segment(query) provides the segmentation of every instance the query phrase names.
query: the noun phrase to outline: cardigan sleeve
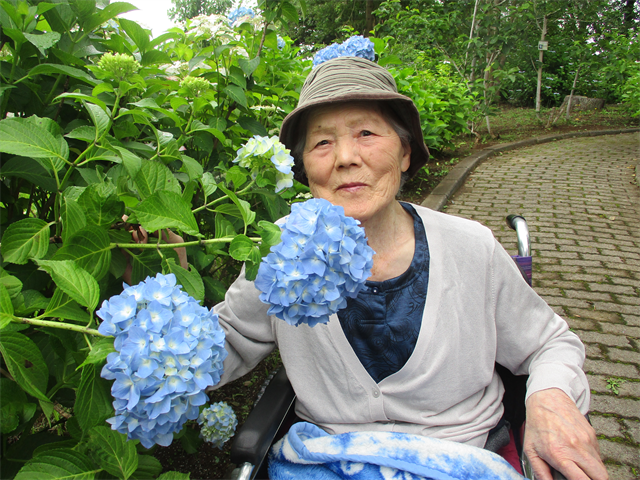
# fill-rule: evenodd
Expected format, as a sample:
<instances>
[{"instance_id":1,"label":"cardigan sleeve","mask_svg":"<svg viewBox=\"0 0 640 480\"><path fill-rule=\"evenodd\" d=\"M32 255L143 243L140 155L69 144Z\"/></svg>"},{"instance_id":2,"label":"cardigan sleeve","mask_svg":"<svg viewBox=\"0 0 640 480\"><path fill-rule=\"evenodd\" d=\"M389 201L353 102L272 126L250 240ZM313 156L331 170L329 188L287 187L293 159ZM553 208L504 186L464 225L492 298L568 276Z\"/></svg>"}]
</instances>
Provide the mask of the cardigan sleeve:
<instances>
[{"instance_id":1,"label":"cardigan sleeve","mask_svg":"<svg viewBox=\"0 0 640 480\"><path fill-rule=\"evenodd\" d=\"M585 357L585 350L581 341L569 328L566 322L525 282L511 257L495 239L491 272L492 294L495 310L497 345L496 359L498 363L508 368L515 374L529 374L526 399L535 392L551 388L559 388L575 401L582 413L586 415L589 405L589 387L587 379L582 369Z\"/></svg>"},{"instance_id":2,"label":"cardigan sleeve","mask_svg":"<svg viewBox=\"0 0 640 480\"><path fill-rule=\"evenodd\" d=\"M275 348L276 344L275 337L270 316L267 313L269 306L262 303L259 299L259 293L254 284L245 278L244 266L240 275L227 291L225 296L225 300L214 307L214 312L218 314L220 324L226 335L226 341L225 345L228 355L224 362L224 371L219 384L214 387L217 388L245 374L251 370Z\"/></svg>"}]
</instances>

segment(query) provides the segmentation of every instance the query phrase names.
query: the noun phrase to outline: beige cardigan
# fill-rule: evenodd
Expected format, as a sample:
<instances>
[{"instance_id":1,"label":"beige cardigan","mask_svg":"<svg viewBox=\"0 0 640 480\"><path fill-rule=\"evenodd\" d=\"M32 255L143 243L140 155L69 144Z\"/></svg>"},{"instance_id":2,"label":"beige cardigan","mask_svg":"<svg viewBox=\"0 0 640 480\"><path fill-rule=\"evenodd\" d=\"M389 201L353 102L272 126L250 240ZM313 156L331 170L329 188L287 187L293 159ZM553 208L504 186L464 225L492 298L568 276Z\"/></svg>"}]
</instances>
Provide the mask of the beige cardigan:
<instances>
[{"instance_id":1,"label":"beige cardigan","mask_svg":"<svg viewBox=\"0 0 640 480\"><path fill-rule=\"evenodd\" d=\"M402 369L377 384L367 373L349 344L335 314L327 325L294 327L266 313L268 307L258 299L258 290L241 275L228 291L225 300L214 308L226 333L228 356L220 385L246 374L277 345L297 397L296 412L300 418L315 423L330 433L381 430L398 431L457 441L483 447L489 430L501 419L503 387L494 367L496 361L517 374L530 374L527 394L553 387L560 388L575 400L583 415L589 407L589 387L583 370L584 348L578 337L568 330L567 324L525 283L511 258L494 238L490 230L478 223L415 206L424 223L430 251L429 285L421 329L414 352Z\"/></svg>"}]
</instances>

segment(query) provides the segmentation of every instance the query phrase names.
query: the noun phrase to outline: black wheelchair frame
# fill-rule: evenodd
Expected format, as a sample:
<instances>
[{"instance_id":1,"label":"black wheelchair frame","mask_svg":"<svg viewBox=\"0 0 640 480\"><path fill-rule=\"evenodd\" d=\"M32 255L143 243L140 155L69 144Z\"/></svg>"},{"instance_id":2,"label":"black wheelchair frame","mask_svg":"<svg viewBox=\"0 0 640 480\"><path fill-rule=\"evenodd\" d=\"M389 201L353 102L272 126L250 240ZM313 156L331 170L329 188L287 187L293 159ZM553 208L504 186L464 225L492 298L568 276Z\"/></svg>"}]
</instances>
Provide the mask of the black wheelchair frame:
<instances>
[{"instance_id":1,"label":"black wheelchair frame","mask_svg":"<svg viewBox=\"0 0 640 480\"><path fill-rule=\"evenodd\" d=\"M234 436L231 448L231 462L238 466L234 472L234 479L239 480L268 479L267 466L267 455L272 444L284 436L297 418L295 414L295 393L287 377L285 368L283 366L270 381L243 425ZM535 479L534 474L522 449L522 427L525 421L525 400L527 376L516 376L503 366L496 364L496 369L502 380L505 388L503 402L505 410L504 419L508 421L514 434L516 448L521 459L522 468L526 478ZM519 257L530 257L530 237L528 227L524 217L517 215L509 215L506 219L508 226L516 231ZM563 475L552 469L553 480L566 480ZM531 284L531 277L519 266L524 277Z\"/></svg>"}]
</instances>

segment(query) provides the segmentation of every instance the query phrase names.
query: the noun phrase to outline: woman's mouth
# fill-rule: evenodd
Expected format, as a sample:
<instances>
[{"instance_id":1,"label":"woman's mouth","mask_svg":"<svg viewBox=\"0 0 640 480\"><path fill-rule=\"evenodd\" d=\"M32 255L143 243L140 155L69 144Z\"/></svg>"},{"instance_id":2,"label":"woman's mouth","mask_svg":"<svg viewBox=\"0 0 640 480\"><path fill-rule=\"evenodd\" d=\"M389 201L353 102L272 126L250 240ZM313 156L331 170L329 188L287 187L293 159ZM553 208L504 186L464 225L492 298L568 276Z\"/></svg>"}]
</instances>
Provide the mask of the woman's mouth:
<instances>
[{"instance_id":1,"label":"woman's mouth","mask_svg":"<svg viewBox=\"0 0 640 480\"><path fill-rule=\"evenodd\" d=\"M339 191L354 192L366 186L366 184L365 183L357 182L353 182L349 183L346 183L339 186L338 189Z\"/></svg>"}]
</instances>

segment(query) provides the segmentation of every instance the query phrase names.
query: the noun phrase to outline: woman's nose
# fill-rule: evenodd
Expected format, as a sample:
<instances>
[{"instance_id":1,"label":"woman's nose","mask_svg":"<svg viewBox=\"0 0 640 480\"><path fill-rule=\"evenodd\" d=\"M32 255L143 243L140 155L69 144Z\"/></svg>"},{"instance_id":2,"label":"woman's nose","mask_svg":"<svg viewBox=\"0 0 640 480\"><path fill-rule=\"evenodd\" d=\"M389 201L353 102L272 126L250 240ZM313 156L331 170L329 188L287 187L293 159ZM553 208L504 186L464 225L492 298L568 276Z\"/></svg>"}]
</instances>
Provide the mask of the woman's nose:
<instances>
[{"instance_id":1,"label":"woman's nose","mask_svg":"<svg viewBox=\"0 0 640 480\"><path fill-rule=\"evenodd\" d=\"M336 168L343 168L361 164L362 160L357 142L350 140L338 141L335 150L335 162Z\"/></svg>"}]
</instances>

